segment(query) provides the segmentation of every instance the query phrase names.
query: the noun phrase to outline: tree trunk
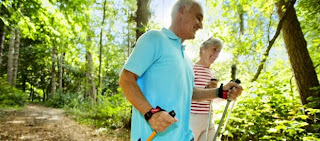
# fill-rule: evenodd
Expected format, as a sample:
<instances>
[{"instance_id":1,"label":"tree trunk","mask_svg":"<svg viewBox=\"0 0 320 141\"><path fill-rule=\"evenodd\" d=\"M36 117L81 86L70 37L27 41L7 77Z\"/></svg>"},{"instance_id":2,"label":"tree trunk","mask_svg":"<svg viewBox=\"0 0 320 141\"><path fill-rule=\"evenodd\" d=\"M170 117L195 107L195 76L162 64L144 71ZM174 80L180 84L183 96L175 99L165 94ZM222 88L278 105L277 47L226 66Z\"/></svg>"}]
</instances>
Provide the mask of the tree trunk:
<instances>
[{"instance_id":1,"label":"tree trunk","mask_svg":"<svg viewBox=\"0 0 320 141\"><path fill-rule=\"evenodd\" d=\"M46 90L44 89L42 89L43 93L43 96L42 101L45 102L46 100Z\"/></svg>"},{"instance_id":2,"label":"tree trunk","mask_svg":"<svg viewBox=\"0 0 320 141\"><path fill-rule=\"evenodd\" d=\"M242 5L238 3L237 6L239 17L239 36L237 37L237 41L236 39L238 45L241 46L242 46L243 42L241 41L243 34L244 36L245 29L244 25L245 21L244 16L245 11L243 9ZM233 63L234 61L236 65L237 64L239 63L239 56L240 56L239 52L235 53L233 55Z\"/></svg>"},{"instance_id":3,"label":"tree trunk","mask_svg":"<svg viewBox=\"0 0 320 141\"><path fill-rule=\"evenodd\" d=\"M130 52L130 48L131 48L133 47L131 43L130 35L131 29L131 25L130 25L133 20L133 18L132 13L131 15L129 9L127 9L126 14L128 18L127 23L127 42L128 40L127 44L128 46L127 51L126 50L124 45L124 52L123 50L124 54L124 59L125 61L128 56L129 58ZM127 54L126 56L126 51L127 53ZM125 30L124 28L123 30Z\"/></svg>"},{"instance_id":4,"label":"tree trunk","mask_svg":"<svg viewBox=\"0 0 320 141\"><path fill-rule=\"evenodd\" d=\"M88 81L87 85L88 87L86 88L88 92L88 94L92 99L94 102L96 98L96 88L94 80L94 72L93 74L94 70L92 56L90 52L88 50L86 54L87 64L87 83Z\"/></svg>"},{"instance_id":5,"label":"tree trunk","mask_svg":"<svg viewBox=\"0 0 320 141\"><path fill-rule=\"evenodd\" d=\"M137 8L135 20L137 24L136 31L136 40L144 33L146 32L146 27L151 14L149 9L150 5L150 0L138 0L137 3L137 7L139 8Z\"/></svg>"},{"instance_id":6,"label":"tree trunk","mask_svg":"<svg viewBox=\"0 0 320 141\"><path fill-rule=\"evenodd\" d=\"M42 100L43 102L46 101L46 93L47 89L46 91L47 86L45 81L45 77L47 76L43 75L40 77L40 81L41 85L40 85L43 92L43 96Z\"/></svg>"},{"instance_id":7,"label":"tree trunk","mask_svg":"<svg viewBox=\"0 0 320 141\"><path fill-rule=\"evenodd\" d=\"M244 12L242 5L239 4L238 7L239 11L239 15L240 23L239 22L240 26L240 36L243 36L244 32L244 21L245 23L244 18L244 14L245 10Z\"/></svg>"},{"instance_id":8,"label":"tree trunk","mask_svg":"<svg viewBox=\"0 0 320 141\"><path fill-rule=\"evenodd\" d=\"M33 103L34 97L34 89L32 84L31 87L31 92L30 90L31 94L31 100Z\"/></svg>"},{"instance_id":9,"label":"tree trunk","mask_svg":"<svg viewBox=\"0 0 320 141\"><path fill-rule=\"evenodd\" d=\"M13 71L13 60L14 48L15 36L14 29L12 29L11 34L10 42L9 44L8 57L7 72L7 79L9 84L12 85Z\"/></svg>"},{"instance_id":10,"label":"tree trunk","mask_svg":"<svg viewBox=\"0 0 320 141\"><path fill-rule=\"evenodd\" d=\"M0 77L1 75L2 61L3 52L4 48L5 34L5 24L1 22L0 25L1 23L0 27L1 25L0 30Z\"/></svg>"},{"instance_id":11,"label":"tree trunk","mask_svg":"<svg viewBox=\"0 0 320 141\"><path fill-rule=\"evenodd\" d=\"M103 7L103 16L101 25L100 38L100 48L99 63L99 71L98 78L99 76L98 80L99 78L98 89L98 95L101 91L102 79L102 59L103 45L103 41L102 43L103 37L103 29L105 21L106 15L106 4L107 0L104 0Z\"/></svg>"},{"instance_id":12,"label":"tree trunk","mask_svg":"<svg viewBox=\"0 0 320 141\"><path fill-rule=\"evenodd\" d=\"M63 82L63 71L64 59L65 53L63 53L60 55L59 64L59 91L62 92L63 90L63 84L62 86Z\"/></svg>"},{"instance_id":13,"label":"tree trunk","mask_svg":"<svg viewBox=\"0 0 320 141\"><path fill-rule=\"evenodd\" d=\"M49 97L50 89L51 87L52 86L48 85L46 87L46 94L45 101L47 101Z\"/></svg>"},{"instance_id":14,"label":"tree trunk","mask_svg":"<svg viewBox=\"0 0 320 141\"><path fill-rule=\"evenodd\" d=\"M313 63L309 55L307 47L307 43L302 32L299 21L298 21L295 9L294 10L293 4L288 4L291 2L285 2L284 0L280 0L280 2L276 4L278 16L282 18L284 11L282 7L285 6L285 9L288 9L288 14L283 24L282 32L285 45L286 49L288 53L289 59L296 81L302 104L308 104L307 97L312 96L319 97L315 91L310 90L310 88L319 86L319 82L314 68ZM292 0L291 3L295 3L295 0Z\"/></svg>"},{"instance_id":15,"label":"tree trunk","mask_svg":"<svg viewBox=\"0 0 320 141\"><path fill-rule=\"evenodd\" d=\"M55 51L55 47L52 47L52 63L51 78L51 96L53 97L55 95L56 91L56 83L55 85L56 79L55 81L56 77L55 64L56 58L55 60L56 56Z\"/></svg>"},{"instance_id":16,"label":"tree trunk","mask_svg":"<svg viewBox=\"0 0 320 141\"><path fill-rule=\"evenodd\" d=\"M26 85L27 79L26 81L27 77L24 72L22 75L22 89L24 93L26 90Z\"/></svg>"},{"instance_id":17,"label":"tree trunk","mask_svg":"<svg viewBox=\"0 0 320 141\"><path fill-rule=\"evenodd\" d=\"M17 75L18 71L19 55L20 39L20 30L21 29L17 28L16 33L15 45L14 50L13 65L13 72L12 85L15 86L16 84Z\"/></svg>"},{"instance_id":18,"label":"tree trunk","mask_svg":"<svg viewBox=\"0 0 320 141\"><path fill-rule=\"evenodd\" d=\"M128 32L127 35L127 48L128 46L127 51L127 56L126 54L125 45L124 48L123 52L124 54L124 60L126 60L126 57L129 57L131 45L130 47L130 33L129 35L130 31L130 25L129 21L130 22L128 19L128 23L127 32Z\"/></svg>"}]
</instances>

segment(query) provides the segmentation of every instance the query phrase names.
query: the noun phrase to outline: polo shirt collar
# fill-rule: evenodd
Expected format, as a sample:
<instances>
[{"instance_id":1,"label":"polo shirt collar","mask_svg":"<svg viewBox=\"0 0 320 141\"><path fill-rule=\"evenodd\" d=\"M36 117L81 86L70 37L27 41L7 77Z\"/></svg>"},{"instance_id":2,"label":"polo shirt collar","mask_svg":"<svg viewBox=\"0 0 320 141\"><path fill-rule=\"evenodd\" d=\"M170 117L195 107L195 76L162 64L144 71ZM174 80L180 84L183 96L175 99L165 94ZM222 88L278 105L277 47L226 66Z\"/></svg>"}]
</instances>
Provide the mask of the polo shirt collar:
<instances>
[{"instance_id":1,"label":"polo shirt collar","mask_svg":"<svg viewBox=\"0 0 320 141\"><path fill-rule=\"evenodd\" d=\"M170 30L166 28L162 28L161 31L167 35L168 37L169 38L173 40L177 40L182 44L182 39L180 38L176 35L174 34L176 33L174 33ZM183 51L185 49L185 45L182 45L182 49Z\"/></svg>"},{"instance_id":2,"label":"polo shirt collar","mask_svg":"<svg viewBox=\"0 0 320 141\"><path fill-rule=\"evenodd\" d=\"M174 34L176 33L174 33L170 30L166 28L162 28L162 30L161 31L165 33L169 38L175 40L179 40L181 43L181 38L180 38L176 35Z\"/></svg>"}]
</instances>

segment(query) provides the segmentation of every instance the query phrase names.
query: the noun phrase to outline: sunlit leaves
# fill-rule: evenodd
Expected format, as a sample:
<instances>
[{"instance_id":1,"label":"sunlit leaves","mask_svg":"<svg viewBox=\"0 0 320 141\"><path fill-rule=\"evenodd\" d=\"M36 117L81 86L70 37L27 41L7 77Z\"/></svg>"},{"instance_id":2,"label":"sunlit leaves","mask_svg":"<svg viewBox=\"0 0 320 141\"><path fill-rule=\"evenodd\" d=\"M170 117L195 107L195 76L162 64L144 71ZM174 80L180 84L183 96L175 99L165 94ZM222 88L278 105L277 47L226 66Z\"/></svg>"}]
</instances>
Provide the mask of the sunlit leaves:
<instances>
[{"instance_id":1,"label":"sunlit leaves","mask_svg":"<svg viewBox=\"0 0 320 141\"><path fill-rule=\"evenodd\" d=\"M276 140L280 139L293 140L301 139L303 134L307 131L304 129L308 124L305 122L308 117L302 113L298 98L294 97L291 93L290 89L290 85L281 85L290 80L286 78L276 77L269 73L262 75L260 79L256 82L246 85L247 87L246 94L238 101L237 108L233 110L232 115L227 126L227 130L231 131L233 138L232 140L272 140L270 139ZM229 135L229 140L231 137Z\"/></svg>"},{"instance_id":2,"label":"sunlit leaves","mask_svg":"<svg viewBox=\"0 0 320 141\"><path fill-rule=\"evenodd\" d=\"M272 36L276 23L276 17L272 16L274 9L274 3L271 1L255 1L251 2L239 0L240 1L223 1L207 2L208 7L213 10L208 11L210 17L217 17L213 20L209 21L210 28L214 36L220 38L225 42L225 46L224 50L232 53L234 57L234 60L241 60L242 63L246 63L246 61L249 61L251 67L248 73L252 73L256 70L255 66L258 66L258 62L262 59L261 56L265 50L269 40L268 36ZM242 23L244 27L242 35L240 29L241 23ZM243 18L241 22L240 17L241 13ZM219 13L214 13L215 11L219 11Z\"/></svg>"},{"instance_id":3,"label":"sunlit leaves","mask_svg":"<svg viewBox=\"0 0 320 141\"><path fill-rule=\"evenodd\" d=\"M7 26L9 25L9 23L7 19L2 16L0 16L0 20Z\"/></svg>"},{"instance_id":4,"label":"sunlit leaves","mask_svg":"<svg viewBox=\"0 0 320 141\"><path fill-rule=\"evenodd\" d=\"M298 3L296 7L297 9L296 11L300 21L302 30L305 36L305 38L307 42L309 52L313 62L315 66L319 64L320 64L320 58L319 60L320 52L320 35L319 37L320 32L320 28L319 24L320 18L320 5L318 0L308 0L306 1L302 1ZM316 67L316 71L318 75L318 78L320 78L320 67Z\"/></svg>"},{"instance_id":5,"label":"sunlit leaves","mask_svg":"<svg viewBox=\"0 0 320 141\"><path fill-rule=\"evenodd\" d=\"M283 48L283 44L277 40L274 45L273 49L267 58L262 58L270 39L274 35L278 19L275 14L274 1L260 1L248 2L240 0L236 1L225 1L223 2L215 1L215 6L211 3L207 2L211 8L221 12L214 13L213 17L220 17L216 21L212 20L211 31L215 31L214 36L224 39L225 45L224 50L230 52L241 62L239 69L240 77L246 79L252 75L258 65L260 60L268 58L266 66L263 72L263 77L259 78L259 82L249 83L244 82L245 89L242 97L238 104L238 108L233 112L234 116L229 119L236 122L228 127L228 136L231 132L233 140L283 140L281 139L293 140L302 139L302 135L306 135L306 130L304 129L307 125L305 120L310 118L304 115L301 110L295 84L287 58L286 53ZM229 77L223 74L230 72L225 67L231 63L225 62L221 64L219 63L214 63L216 73ZM240 35L240 24L241 20L239 17L242 9L244 13L244 34ZM220 35L224 29L231 29L223 36ZM253 125L246 121L251 121L256 125ZM227 139L230 140L231 136Z\"/></svg>"},{"instance_id":6,"label":"sunlit leaves","mask_svg":"<svg viewBox=\"0 0 320 141\"><path fill-rule=\"evenodd\" d=\"M310 108L306 109L307 113L308 111L310 115L314 115L318 113L320 113L320 109L315 109Z\"/></svg>"},{"instance_id":7,"label":"sunlit leaves","mask_svg":"<svg viewBox=\"0 0 320 141\"><path fill-rule=\"evenodd\" d=\"M35 34L37 29L36 30L36 25L34 23L30 22L30 18L28 17L22 17L20 22L18 24L20 27L22 35L22 37L27 38L29 38L34 40L37 38L33 35Z\"/></svg>"}]
</instances>

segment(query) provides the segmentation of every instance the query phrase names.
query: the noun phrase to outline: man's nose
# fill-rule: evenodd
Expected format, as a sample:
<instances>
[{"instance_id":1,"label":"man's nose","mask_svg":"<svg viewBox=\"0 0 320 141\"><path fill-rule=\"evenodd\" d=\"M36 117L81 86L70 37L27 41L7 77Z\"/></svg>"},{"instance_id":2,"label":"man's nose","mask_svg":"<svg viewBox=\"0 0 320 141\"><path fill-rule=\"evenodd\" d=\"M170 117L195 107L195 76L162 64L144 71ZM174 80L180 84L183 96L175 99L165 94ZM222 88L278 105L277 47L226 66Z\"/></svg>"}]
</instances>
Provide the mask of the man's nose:
<instances>
[{"instance_id":1,"label":"man's nose","mask_svg":"<svg viewBox=\"0 0 320 141\"><path fill-rule=\"evenodd\" d=\"M219 55L219 52L214 52L213 55L216 59Z\"/></svg>"}]
</instances>

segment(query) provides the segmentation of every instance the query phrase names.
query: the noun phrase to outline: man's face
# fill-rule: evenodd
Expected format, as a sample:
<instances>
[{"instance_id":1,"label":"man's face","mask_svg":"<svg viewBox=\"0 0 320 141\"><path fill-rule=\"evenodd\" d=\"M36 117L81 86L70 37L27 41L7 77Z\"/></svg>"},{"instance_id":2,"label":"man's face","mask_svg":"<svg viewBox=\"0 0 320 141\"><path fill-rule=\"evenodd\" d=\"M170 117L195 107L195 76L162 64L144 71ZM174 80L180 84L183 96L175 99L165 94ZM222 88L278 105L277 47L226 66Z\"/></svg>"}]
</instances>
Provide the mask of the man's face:
<instances>
[{"instance_id":1,"label":"man's face","mask_svg":"<svg viewBox=\"0 0 320 141\"><path fill-rule=\"evenodd\" d=\"M182 16L182 21L183 33L184 39L194 39L197 30L202 28L203 13L202 9L200 5L196 3L193 3L191 7L188 9L184 8Z\"/></svg>"}]
</instances>

